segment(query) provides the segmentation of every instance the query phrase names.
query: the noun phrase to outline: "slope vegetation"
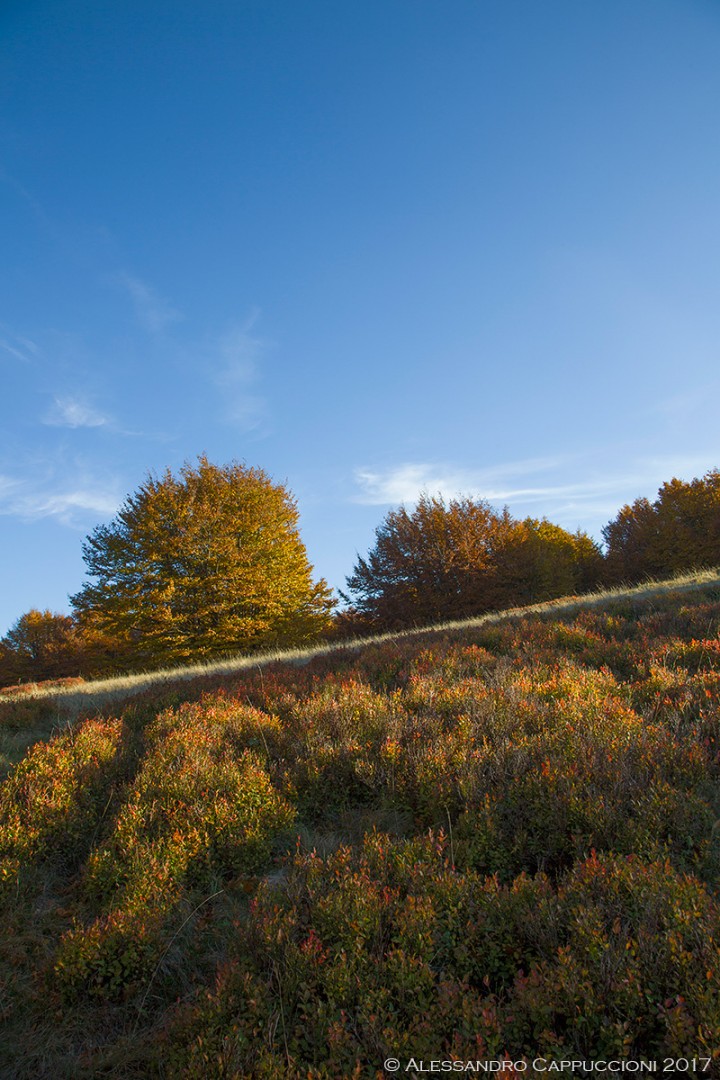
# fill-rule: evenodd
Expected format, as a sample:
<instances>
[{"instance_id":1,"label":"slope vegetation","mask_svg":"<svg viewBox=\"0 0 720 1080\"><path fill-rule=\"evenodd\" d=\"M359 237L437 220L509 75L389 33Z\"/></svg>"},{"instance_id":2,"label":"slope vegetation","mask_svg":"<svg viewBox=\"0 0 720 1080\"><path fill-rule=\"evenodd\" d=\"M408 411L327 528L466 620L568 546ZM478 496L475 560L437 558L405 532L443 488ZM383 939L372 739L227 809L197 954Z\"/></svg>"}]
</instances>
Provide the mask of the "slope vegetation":
<instances>
[{"instance_id":1,"label":"slope vegetation","mask_svg":"<svg viewBox=\"0 0 720 1080\"><path fill-rule=\"evenodd\" d=\"M720 1062L720 577L706 576L286 658L149 677L125 686L68 687L54 695L5 702L0 715L16 761L0 788L0 849L2 1076L15 1077L379 1077L386 1058L437 1060L694 1057L709 1076Z\"/></svg>"}]
</instances>

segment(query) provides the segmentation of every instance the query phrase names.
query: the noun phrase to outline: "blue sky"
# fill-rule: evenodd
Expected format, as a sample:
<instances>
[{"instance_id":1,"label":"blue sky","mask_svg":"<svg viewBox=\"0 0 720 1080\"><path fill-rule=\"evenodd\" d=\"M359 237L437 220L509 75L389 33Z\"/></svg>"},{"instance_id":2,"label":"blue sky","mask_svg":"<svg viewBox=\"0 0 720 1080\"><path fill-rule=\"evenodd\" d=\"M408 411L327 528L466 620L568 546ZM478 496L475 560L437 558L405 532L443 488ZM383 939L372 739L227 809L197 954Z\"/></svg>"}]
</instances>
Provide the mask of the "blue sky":
<instances>
[{"instance_id":1,"label":"blue sky","mask_svg":"<svg viewBox=\"0 0 720 1080\"><path fill-rule=\"evenodd\" d=\"M175 469L205 451L213 462L247 461L287 484L298 500L303 536L316 571L340 588L388 510L422 491L472 495L596 535L624 502L648 495L674 474L688 480L720 464L720 124L720 6L713 0L304 0L5 0L0 10L0 374L3 404L0 449L0 634L31 606L62 611L83 580L81 542L154 470Z\"/></svg>"}]
</instances>

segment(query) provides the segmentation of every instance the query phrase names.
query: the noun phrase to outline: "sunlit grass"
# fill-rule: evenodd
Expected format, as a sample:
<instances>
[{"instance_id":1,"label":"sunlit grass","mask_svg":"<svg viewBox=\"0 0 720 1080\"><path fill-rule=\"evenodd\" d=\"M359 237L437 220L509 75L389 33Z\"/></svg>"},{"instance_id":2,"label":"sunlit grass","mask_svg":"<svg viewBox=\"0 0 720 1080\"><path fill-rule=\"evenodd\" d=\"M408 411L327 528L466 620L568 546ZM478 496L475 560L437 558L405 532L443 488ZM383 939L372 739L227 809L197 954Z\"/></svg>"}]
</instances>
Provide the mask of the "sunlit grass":
<instances>
[{"instance_id":1,"label":"sunlit grass","mask_svg":"<svg viewBox=\"0 0 720 1080\"><path fill-rule=\"evenodd\" d=\"M9 758L18 760L0 789L0 1004L7 1041L0 1050L7 1077L104 1075L130 1077L374 1077L384 1057L520 1058L698 1056L720 1058L720 574L706 573L306 651L229 659L225 662L21 695L2 703Z\"/></svg>"},{"instance_id":2,"label":"sunlit grass","mask_svg":"<svg viewBox=\"0 0 720 1080\"><path fill-rule=\"evenodd\" d=\"M641 585L601 590L580 596L566 597L527 606L489 613L469 619L455 620L306 648L269 651L229 657L225 659L89 681L83 684L55 686L27 684L15 693L6 690L0 698L0 719L3 703L36 698L49 698L56 702L62 716L88 709L99 708L145 690L213 676L230 675L276 663L303 664L317 657L346 653L387 642L443 632L476 628L531 615L566 615L583 608L605 607L614 601L629 600L647 600L673 591L684 592L720 584L720 569L714 568L675 576L664 580L649 580Z\"/></svg>"}]
</instances>

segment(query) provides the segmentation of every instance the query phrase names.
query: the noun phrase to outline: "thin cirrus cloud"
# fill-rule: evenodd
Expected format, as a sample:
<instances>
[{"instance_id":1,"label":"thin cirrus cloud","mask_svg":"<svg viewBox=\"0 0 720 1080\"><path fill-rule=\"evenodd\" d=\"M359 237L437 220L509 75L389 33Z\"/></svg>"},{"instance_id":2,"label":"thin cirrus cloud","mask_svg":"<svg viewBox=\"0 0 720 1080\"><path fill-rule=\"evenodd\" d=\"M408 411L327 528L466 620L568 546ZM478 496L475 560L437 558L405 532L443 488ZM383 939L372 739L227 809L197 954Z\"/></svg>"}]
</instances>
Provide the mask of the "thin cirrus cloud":
<instances>
[{"instance_id":1,"label":"thin cirrus cloud","mask_svg":"<svg viewBox=\"0 0 720 1080\"><path fill-rule=\"evenodd\" d=\"M469 495L480 496L490 500L509 497L520 490L541 492L547 489L542 487L530 488L510 483L513 478L521 478L560 467L562 460L553 458L540 458L517 462L504 463L493 468L470 470L437 464L421 463L407 463L377 471L362 468L355 471L355 480L360 489L353 501L369 505L383 505L415 502L421 493L441 494L447 498L458 498Z\"/></svg>"},{"instance_id":2,"label":"thin cirrus cloud","mask_svg":"<svg viewBox=\"0 0 720 1080\"><path fill-rule=\"evenodd\" d=\"M152 335L160 334L170 325L183 319L183 314L157 293L153 287L135 276L122 272L116 276L116 281L129 295L132 301L136 316L141 325Z\"/></svg>"},{"instance_id":3,"label":"thin cirrus cloud","mask_svg":"<svg viewBox=\"0 0 720 1080\"><path fill-rule=\"evenodd\" d=\"M43 423L50 426L63 427L72 429L85 428L96 428L107 426L110 422L109 418L80 399L64 396L66 397L55 397L53 405L44 418Z\"/></svg>"},{"instance_id":4,"label":"thin cirrus cloud","mask_svg":"<svg viewBox=\"0 0 720 1080\"><path fill-rule=\"evenodd\" d=\"M5 477L0 477L0 514L17 518L26 523L52 517L61 524L71 527L83 527L90 514L105 518L114 515L121 500L119 496L109 491L98 488L71 487L65 490L48 490L21 483L17 484Z\"/></svg>"},{"instance_id":5,"label":"thin cirrus cloud","mask_svg":"<svg viewBox=\"0 0 720 1080\"><path fill-rule=\"evenodd\" d=\"M243 324L232 327L204 349L215 386L221 391L223 398L223 420L247 432L261 429L267 418L267 404L263 397L253 392L252 388L260 376L260 360L271 343L251 333L252 327L260 315L256 310Z\"/></svg>"},{"instance_id":6,"label":"thin cirrus cloud","mask_svg":"<svg viewBox=\"0 0 720 1080\"><path fill-rule=\"evenodd\" d=\"M6 327L0 327L3 331L3 335L0 339L0 351L25 364L31 363L33 359L38 356L40 349L33 341L26 337L9 332Z\"/></svg>"},{"instance_id":7,"label":"thin cirrus cloud","mask_svg":"<svg viewBox=\"0 0 720 1080\"><path fill-rule=\"evenodd\" d=\"M621 505L640 496L653 497L661 484L675 476L688 480L706 473L716 462L700 456L639 458L611 468L589 455L586 461L556 458L506 463L493 468L473 470L431 464L407 463L381 470L359 469L355 471L356 492L352 501L368 505L414 505L423 492L449 499L468 497L482 498L495 505L509 505L511 509L535 513L586 527L596 527L599 521L614 517Z\"/></svg>"},{"instance_id":8,"label":"thin cirrus cloud","mask_svg":"<svg viewBox=\"0 0 720 1080\"><path fill-rule=\"evenodd\" d=\"M12 517L24 522L52 519L65 526L84 529L99 518L106 519L115 514L123 498L118 480L114 477L98 476L90 467L79 461L70 463L46 459L26 462L24 466L0 474L0 515Z\"/></svg>"},{"instance_id":9,"label":"thin cirrus cloud","mask_svg":"<svg viewBox=\"0 0 720 1080\"><path fill-rule=\"evenodd\" d=\"M0 339L0 350L1 350L24 363L28 363L28 357L18 348L5 339Z\"/></svg>"},{"instance_id":10,"label":"thin cirrus cloud","mask_svg":"<svg viewBox=\"0 0 720 1080\"><path fill-rule=\"evenodd\" d=\"M267 417L266 400L251 389L259 377L260 359L270 343L251 332L261 313L256 308L243 323L231 325L225 332L207 337L203 340L190 340L176 337L168 340L164 332L185 318L184 314L175 308L148 283L126 272L115 275L115 280L130 296L139 322L150 335L170 345L177 358L188 362L191 369L197 370L198 357L202 366L202 373L221 394L222 406L220 420L244 432L257 432L263 427Z\"/></svg>"}]
</instances>

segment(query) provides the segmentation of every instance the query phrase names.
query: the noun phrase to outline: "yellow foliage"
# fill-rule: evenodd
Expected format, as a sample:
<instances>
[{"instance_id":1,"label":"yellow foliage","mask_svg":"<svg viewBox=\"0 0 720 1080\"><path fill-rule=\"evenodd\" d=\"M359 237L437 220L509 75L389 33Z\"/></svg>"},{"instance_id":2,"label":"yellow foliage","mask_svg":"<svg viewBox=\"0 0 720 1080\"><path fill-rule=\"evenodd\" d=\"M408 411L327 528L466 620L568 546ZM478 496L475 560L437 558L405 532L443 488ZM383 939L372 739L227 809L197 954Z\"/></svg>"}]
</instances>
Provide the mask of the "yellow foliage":
<instances>
[{"instance_id":1,"label":"yellow foliage","mask_svg":"<svg viewBox=\"0 0 720 1080\"><path fill-rule=\"evenodd\" d=\"M122 638L133 648L135 666L206 658L280 644L297 644L312 640L326 627L333 604L325 581L312 582L310 565L298 529L298 511L286 487L273 483L264 471L235 463L222 467L211 464L203 455L195 467L186 462L177 478L169 470L161 477L150 475L135 495L129 497L111 524L97 527L84 544L84 558L94 583L87 583L71 601L81 619L91 618L99 628Z\"/></svg>"}]
</instances>

